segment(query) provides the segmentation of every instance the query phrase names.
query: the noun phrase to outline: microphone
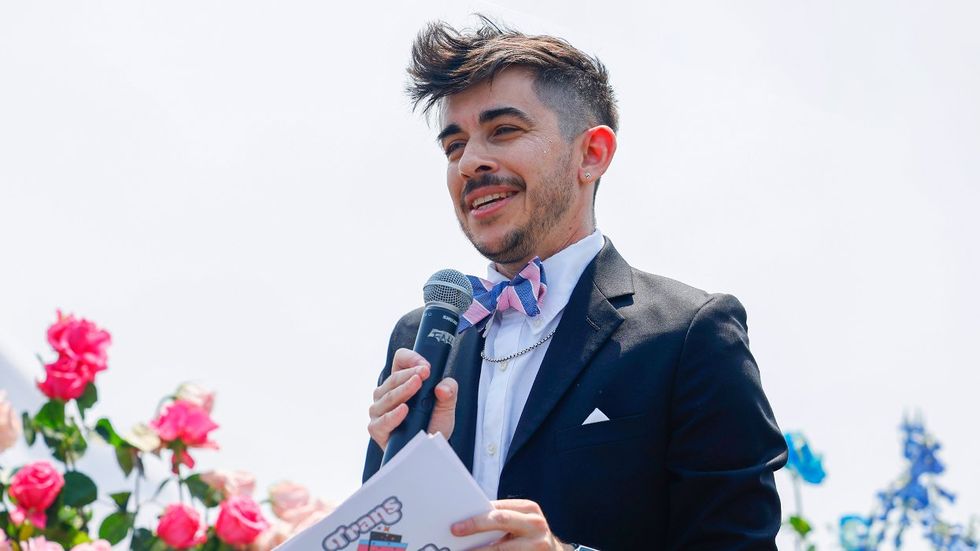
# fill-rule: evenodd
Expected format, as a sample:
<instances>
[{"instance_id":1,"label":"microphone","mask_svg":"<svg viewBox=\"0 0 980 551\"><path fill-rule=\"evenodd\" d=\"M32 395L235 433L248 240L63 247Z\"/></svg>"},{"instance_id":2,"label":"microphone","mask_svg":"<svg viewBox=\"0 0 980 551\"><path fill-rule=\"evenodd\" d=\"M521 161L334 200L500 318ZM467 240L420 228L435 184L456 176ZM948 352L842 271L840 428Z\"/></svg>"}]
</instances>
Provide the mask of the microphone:
<instances>
[{"instance_id":1,"label":"microphone","mask_svg":"<svg viewBox=\"0 0 980 551\"><path fill-rule=\"evenodd\" d=\"M430 374L413 397L406 402L409 408L406 418L390 435L381 465L393 458L419 431L427 430L435 403L434 387L442 380L449 353L455 340L460 315L468 309L473 300L472 286L465 274L453 269L443 269L432 275L422 288L425 306L413 350L426 359L430 365Z\"/></svg>"}]
</instances>

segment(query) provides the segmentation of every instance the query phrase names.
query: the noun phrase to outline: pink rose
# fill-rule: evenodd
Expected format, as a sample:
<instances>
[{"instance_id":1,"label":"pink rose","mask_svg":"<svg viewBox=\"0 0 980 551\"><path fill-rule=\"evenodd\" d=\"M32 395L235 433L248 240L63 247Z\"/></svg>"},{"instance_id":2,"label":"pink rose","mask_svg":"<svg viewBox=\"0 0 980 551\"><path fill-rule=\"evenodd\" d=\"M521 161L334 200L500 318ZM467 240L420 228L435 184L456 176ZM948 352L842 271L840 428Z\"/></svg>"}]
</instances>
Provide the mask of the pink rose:
<instances>
[{"instance_id":1,"label":"pink rose","mask_svg":"<svg viewBox=\"0 0 980 551\"><path fill-rule=\"evenodd\" d=\"M298 519L293 526L292 535L298 534L316 523L326 517L336 509L336 504L324 502L318 499L314 503L310 504L305 507L294 512L294 516Z\"/></svg>"},{"instance_id":2,"label":"pink rose","mask_svg":"<svg viewBox=\"0 0 980 551\"><path fill-rule=\"evenodd\" d=\"M13 409L9 401L7 400L6 391L0 389L0 452L7 450L15 444L22 434L22 426L21 419Z\"/></svg>"},{"instance_id":3,"label":"pink rose","mask_svg":"<svg viewBox=\"0 0 980 551\"><path fill-rule=\"evenodd\" d=\"M309 493L305 487L288 481L284 481L271 486L269 490L269 496L273 513L280 519L294 526L293 534L302 531L295 528L302 524L304 528L311 525L333 511L335 505L326 503L320 500L311 501Z\"/></svg>"},{"instance_id":4,"label":"pink rose","mask_svg":"<svg viewBox=\"0 0 980 551\"><path fill-rule=\"evenodd\" d=\"M93 323L84 319L77 319L71 315L65 316L59 311L57 321L48 328L48 342L60 355L77 363L81 371L85 373L89 382L94 382L95 374L107 368L107 359L106 348L111 344L111 337L109 333L100 329Z\"/></svg>"},{"instance_id":5,"label":"pink rose","mask_svg":"<svg viewBox=\"0 0 980 551\"><path fill-rule=\"evenodd\" d=\"M12 551L12 547L10 542L8 540L6 535L3 530L0 530L0 551Z\"/></svg>"},{"instance_id":6,"label":"pink rose","mask_svg":"<svg viewBox=\"0 0 980 551\"><path fill-rule=\"evenodd\" d=\"M249 547L249 551L270 551L288 540L293 534L292 526L287 523L280 521L275 521L272 525L260 534Z\"/></svg>"},{"instance_id":7,"label":"pink rose","mask_svg":"<svg viewBox=\"0 0 980 551\"><path fill-rule=\"evenodd\" d=\"M37 386L48 398L66 401L79 398L84 392L86 387L90 381L89 376L79 363L62 354L56 361L45 365L46 379L42 382L38 382Z\"/></svg>"},{"instance_id":8,"label":"pink rose","mask_svg":"<svg viewBox=\"0 0 980 551\"><path fill-rule=\"evenodd\" d=\"M23 523L25 519L30 521L36 528L45 529L47 519L45 510L54 502L64 485L64 478L48 461L37 461L23 467L11 477L8 493L17 506L10 514L11 520L18 525Z\"/></svg>"},{"instance_id":9,"label":"pink rose","mask_svg":"<svg viewBox=\"0 0 980 551\"><path fill-rule=\"evenodd\" d=\"M178 388L175 395L176 399L187 401L199 406L205 410L210 414L212 411L215 399L215 393L193 383L183 383Z\"/></svg>"},{"instance_id":10,"label":"pink rose","mask_svg":"<svg viewBox=\"0 0 980 551\"><path fill-rule=\"evenodd\" d=\"M261 513L259 506L248 496L236 496L221 502L220 511L215 526L215 530L219 539L230 545L237 546L251 544L269 525Z\"/></svg>"},{"instance_id":11,"label":"pink rose","mask_svg":"<svg viewBox=\"0 0 980 551\"><path fill-rule=\"evenodd\" d=\"M239 495L251 496L255 489L256 480L253 474L243 471L213 470L200 474L201 479L212 488L216 490L222 494L223 498L227 498Z\"/></svg>"},{"instance_id":12,"label":"pink rose","mask_svg":"<svg viewBox=\"0 0 980 551\"><path fill-rule=\"evenodd\" d=\"M199 545L207 540L206 527L202 524L199 513L190 506L182 504L172 504L167 506L158 523L157 532L158 537L171 547L178 549L184 549Z\"/></svg>"},{"instance_id":13,"label":"pink rose","mask_svg":"<svg viewBox=\"0 0 980 551\"><path fill-rule=\"evenodd\" d=\"M22 551L64 551L64 548L60 544L46 540L42 535L28 540L27 542L22 542L20 547Z\"/></svg>"},{"instance_id":14,"label":"pink rose","mask_svg":"<svg viewBox=\"0 0 980 551\"><path fill-rule=\"evenodd\" d=\"M112 551L111 544L106 540L100 539L91 542L79 544L71 548L71 551Z\"/></svg>"},{"instance_id":15,"label":"pink rose","mask_svg":"<svg viewBox=\"0 0 980 551\"><path fill-rule=\"evenodd\" d=\"M310 495L308 491L304 486L288 481L284 481L272 485L269 489L269 497L273 512L277 517L290 523L294 522L291 517L296 516L290 512L306 507L310 500Z\"/></svg>"},{"instance_id":16,"label":"pink rose","mask_svg":"<svg viewBox=\"0 0 980 551\"><path fill-rule=\"evenodd\" d=\"M185 400L176 400L167 406L159 416L149 424L156 431L164 445L174 449L174 455L172 459L173 469L176 473L179 465L184 464L191 468L195 466L195 462L185 449L193 447L217 449L217 444L208 438L209 433L219 427L213 421L207 411L201 407Z\"/></svg>"}]
</instances>

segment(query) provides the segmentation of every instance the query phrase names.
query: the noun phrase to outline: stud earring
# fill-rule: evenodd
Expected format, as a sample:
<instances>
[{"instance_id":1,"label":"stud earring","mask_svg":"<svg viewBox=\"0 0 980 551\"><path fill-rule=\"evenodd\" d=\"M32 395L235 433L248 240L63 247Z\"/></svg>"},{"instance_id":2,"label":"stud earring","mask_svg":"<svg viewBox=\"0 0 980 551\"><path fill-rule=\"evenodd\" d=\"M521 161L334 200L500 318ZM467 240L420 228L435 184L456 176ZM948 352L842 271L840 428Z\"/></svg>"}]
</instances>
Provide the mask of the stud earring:
<instances>
[{"instance_id":1,"label":"stud earring","mask_svg":"<svg viewBox=\"0 0 980 551\"><path fill-rule=\"evenodd\" d=\"M590 172L586 171L588 172L585 172L585 177L587 180L591 179L592 176Z\"/></svg>"}]
</instances>

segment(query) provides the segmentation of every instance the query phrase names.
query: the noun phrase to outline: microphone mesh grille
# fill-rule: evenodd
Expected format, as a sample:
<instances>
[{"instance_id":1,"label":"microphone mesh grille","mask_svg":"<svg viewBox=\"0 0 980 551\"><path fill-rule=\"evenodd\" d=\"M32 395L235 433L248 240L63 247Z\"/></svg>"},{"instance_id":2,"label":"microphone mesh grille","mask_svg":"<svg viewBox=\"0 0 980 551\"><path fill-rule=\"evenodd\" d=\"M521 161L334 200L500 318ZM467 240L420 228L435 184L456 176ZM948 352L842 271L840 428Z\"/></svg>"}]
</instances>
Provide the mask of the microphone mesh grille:
<instances>
[{"instance_id":1,"label":"microphone mesh grille","mask_svg":"<svg viewBox=\"0 0 980 551\"><path fill-rule=\"evenodd\" d=\"M465 275L455 269L443 269L432 275L423 287L424 303L437 302L448 304L462 313L468 309L473 299L473 291L471 283Z\"/></svg>"}]
</instances>

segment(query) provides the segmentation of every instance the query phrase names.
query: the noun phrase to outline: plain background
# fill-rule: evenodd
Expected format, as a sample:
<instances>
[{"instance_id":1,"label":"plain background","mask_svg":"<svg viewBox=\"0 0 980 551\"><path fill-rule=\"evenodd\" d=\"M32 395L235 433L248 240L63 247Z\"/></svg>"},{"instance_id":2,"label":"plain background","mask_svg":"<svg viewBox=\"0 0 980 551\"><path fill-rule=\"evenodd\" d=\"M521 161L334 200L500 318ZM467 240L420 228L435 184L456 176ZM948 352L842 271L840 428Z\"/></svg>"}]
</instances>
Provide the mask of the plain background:
<instances>
[{"instance_id":1,"label":"plain background","mask_svg":"<svg viewBox=\"0 0 980 551\"><path fill-rule=\"evenodd\" d=\"M602 59L609 67L621 110L620 148L597 198L598 225L634 266L742 299L764 385L783 430L802 429L825 458L826 484L805 489L805 507L826 542L839 514L870 511L875 492L902 472L898 426L904 414L919 411L943 445L944 483L961 497L945 516L961 523L980 510L980 442L976 439L978 310L977 209L980 168L980 8L973 2L538 2L363 2L297 2L40 2L0 4L0 325L7 380L31 381L41 373L32 354L45 352L44 331L59 308L93 319L113 333L110 370L100 376L100 412L124 426L151 418L158 399L188 379L218 390L219 452L199 452L201 466L254 470L262 487L284 478L306 483L323 498L341 499L357 488L366 440L366 413L392 325L402 313L421 304L421 283L443 266L481 274L486 265L459 232L444 185L444 161L430 129L402 93L410 42L425 22L435 19L473 25L472 12L484 12L532 33L556 34ZM777 473L786 509L793 508L787 473Z\"/></svg>"}]
</instances>

